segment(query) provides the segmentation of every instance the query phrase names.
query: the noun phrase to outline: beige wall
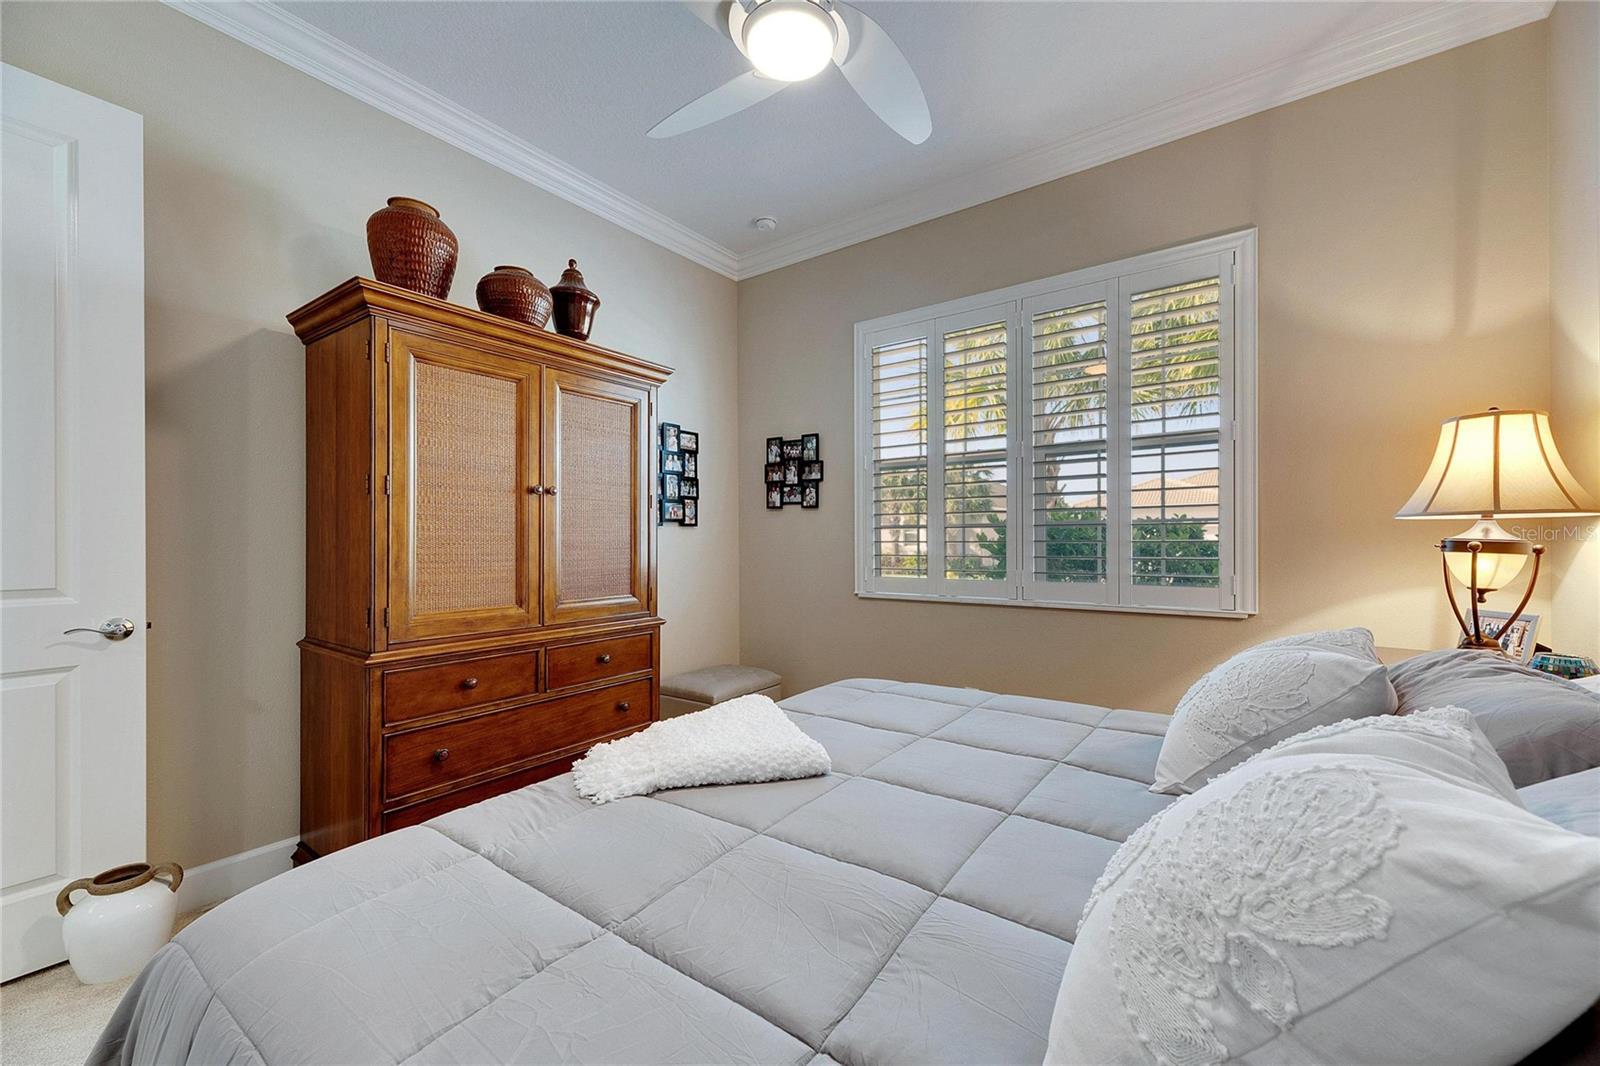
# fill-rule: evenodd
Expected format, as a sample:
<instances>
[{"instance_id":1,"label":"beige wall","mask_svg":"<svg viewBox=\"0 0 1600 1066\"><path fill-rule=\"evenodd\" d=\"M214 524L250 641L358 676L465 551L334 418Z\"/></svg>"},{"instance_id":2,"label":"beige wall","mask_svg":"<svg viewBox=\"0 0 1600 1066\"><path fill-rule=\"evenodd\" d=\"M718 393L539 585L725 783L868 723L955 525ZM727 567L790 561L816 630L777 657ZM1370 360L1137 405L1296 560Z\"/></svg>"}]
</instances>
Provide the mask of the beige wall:
<instances>
[{"instance_id":1,"label":"beige wall","mask_svg":"<svg viewBox=\"0 0 1600 1066\"><path fill-rule=\"evenodd\" d=\"M1395 521L1391 515L1421 479L1441 418L1494 404L1546 406L1550 398L1545 26L1535 24L1091 170L739 284L742 647L745 661L782 671L791 690L852 675L890 676L1163 710L1208 666L1233 650L1275 634L1321 626L1366 624L1384 646L1443 647L1454 631L1440 590L1434 540L1454 530L1441 523ZM1243 621L856 599L852 593L852 323L1250 225L1259 227L1260 615ZM822 509L766 511L760 492L762 438L820 430L827 469Z\"/></svg>"},{"instance_id":2,"label":"beige wall","mask_svg":"<svg viewBox=\"0 0 1600 1066\"><path fill-rule=\"evenodd\" d=\"M1557 3L1549 20L1551 301L1551 414L1558 443L1579 482L1600 496L1600 3ZM1552 572L1556 579L1552 614L1557 624L1547 642L1556 648L1600 656L1600 525L1592 519L1561 525L1562 538L1551 544Z\"/></svg>"},{"instance_id":3,"label":"beige wall","mask_svg":"<svg viewBox=\"0 0 1600 1066\"><path fill-rule=\"evenodd\" d=\"M438 205L463 246L452 298L470 305L475 279L499 262L524 263L550 282L573 255L603 299L595 340L678 368L662 393L662 416L702 431L705 513L698 529L664 528L660 540L662 613L668 618L663 659L668 671L735 659L738 650L737 521L732 448L736 392L734 284L478 161L179 14L155 5L6 3L3 60L140 113L145 123L148 481L150 855L194 865L297 834L298 640L303 634L304 356L283 314L352 274L369 272L363 221L388 195L411 194Z\"/></svg>"}]
</instances>

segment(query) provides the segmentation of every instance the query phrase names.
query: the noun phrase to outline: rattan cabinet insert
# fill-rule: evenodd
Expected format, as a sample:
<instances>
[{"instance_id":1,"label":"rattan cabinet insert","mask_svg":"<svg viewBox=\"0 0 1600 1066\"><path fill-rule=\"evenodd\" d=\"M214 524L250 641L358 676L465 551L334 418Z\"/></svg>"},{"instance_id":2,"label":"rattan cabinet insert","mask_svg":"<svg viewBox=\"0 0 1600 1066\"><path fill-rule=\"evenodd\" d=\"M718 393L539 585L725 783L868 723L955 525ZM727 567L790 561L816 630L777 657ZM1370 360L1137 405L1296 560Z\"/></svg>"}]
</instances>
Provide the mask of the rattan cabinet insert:
<instances>
[{"instance_id":1,"label":"rattan cabinet insert","mask_svg":"<svg viewBox=\"0 0 1600 1066\"><path fill-rule=\"evenodd\" d=\"M587 746L643 727L659 717L659 661L652 454L657 389L671 371L653 363L363 278L351 279L288 316L306 348L307 496L307 621L301 648L301 841L298 862L564 771Z\"/></svg>"}]
</instances>

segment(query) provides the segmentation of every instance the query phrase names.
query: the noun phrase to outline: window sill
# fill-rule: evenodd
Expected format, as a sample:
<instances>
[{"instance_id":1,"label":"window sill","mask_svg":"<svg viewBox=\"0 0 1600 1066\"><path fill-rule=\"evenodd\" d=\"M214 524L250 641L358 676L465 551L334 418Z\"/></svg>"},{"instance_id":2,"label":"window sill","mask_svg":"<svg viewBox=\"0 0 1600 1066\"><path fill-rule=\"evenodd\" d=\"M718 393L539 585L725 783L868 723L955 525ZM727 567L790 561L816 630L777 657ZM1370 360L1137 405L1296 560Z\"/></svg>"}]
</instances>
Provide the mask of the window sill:
<instances>
[{"instance_id":1,"label":"window sill","mask_svg":"<svg viewBox=\"0 0 1600 1066\"><path fill-rule=\"evenodd\" d=\"M1133 614L1158 615L1241 620L1254 616L1258 610L1229 610L1155 606L1058 602L1012 599L964 597L867 591L856 589L854 595L860 599L868 599L998 607L1009 607Z\"/></svg>"}]
</instances>

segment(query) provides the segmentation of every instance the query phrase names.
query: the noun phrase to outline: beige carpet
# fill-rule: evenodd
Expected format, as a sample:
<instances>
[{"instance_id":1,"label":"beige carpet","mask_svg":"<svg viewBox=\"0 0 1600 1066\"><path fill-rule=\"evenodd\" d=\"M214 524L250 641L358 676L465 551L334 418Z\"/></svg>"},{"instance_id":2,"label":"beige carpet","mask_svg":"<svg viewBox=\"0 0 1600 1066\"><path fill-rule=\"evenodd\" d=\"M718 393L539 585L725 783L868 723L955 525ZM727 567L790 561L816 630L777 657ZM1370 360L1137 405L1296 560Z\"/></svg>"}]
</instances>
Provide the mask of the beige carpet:
<instances>
[{"instance_id":1,"label":"beige carpet","mask_svg":"<svg viewBox=\"0 0 1600 1066\"><path fill-rule=\"evenodd\" d=\"M0 985L0 1063L10 1066L81 1066L133 978L101 985L82 986L68 965L62 964ZM202 910L178 917L179 930L204 912Z\"/></svg>"}]
</instances>

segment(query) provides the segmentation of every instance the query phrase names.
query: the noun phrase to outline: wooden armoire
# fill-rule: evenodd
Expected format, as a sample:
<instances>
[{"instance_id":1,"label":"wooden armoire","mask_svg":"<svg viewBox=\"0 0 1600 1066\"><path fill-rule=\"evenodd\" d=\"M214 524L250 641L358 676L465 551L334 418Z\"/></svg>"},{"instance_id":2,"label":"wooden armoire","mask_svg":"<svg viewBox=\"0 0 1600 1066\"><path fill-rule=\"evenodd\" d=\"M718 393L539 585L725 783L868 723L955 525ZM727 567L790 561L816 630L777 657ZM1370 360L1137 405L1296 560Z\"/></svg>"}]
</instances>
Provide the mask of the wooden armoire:
<instances>
[{"instance_id":1,"label":"wooden armoire","mask_svg":"<svg viewBox=\"0 0 1600 1066\"><path fill-rule=\"evenodd\" d=\"M301 642L301 862L561 772L589 745L637 730L659 717L659 659L652 462L656 392L670 371L653 363L364 278L352 279L288 315L306 350L307 512L306 637Z\"/></svg>"}]
</instances>

